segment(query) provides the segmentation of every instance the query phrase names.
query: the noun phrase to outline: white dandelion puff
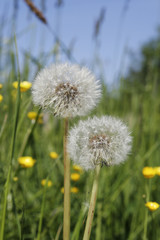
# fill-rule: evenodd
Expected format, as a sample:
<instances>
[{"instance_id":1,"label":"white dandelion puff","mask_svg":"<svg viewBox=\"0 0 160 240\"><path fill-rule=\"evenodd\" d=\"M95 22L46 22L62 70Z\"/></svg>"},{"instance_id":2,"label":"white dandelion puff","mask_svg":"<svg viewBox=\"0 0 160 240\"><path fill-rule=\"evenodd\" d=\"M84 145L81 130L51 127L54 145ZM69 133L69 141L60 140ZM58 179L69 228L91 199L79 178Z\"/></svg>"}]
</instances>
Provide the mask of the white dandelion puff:
<instances>
[{"instance_id":1,"label":"white dandelion puff","mask_svg":"<svg viewBox=\"0 0 160 240\"><path fill-rule=\"evenodd\" d=\"M77 164L84 168L86 170L90 169L94 169L98 164L109 166L118 164L122 162L126 159L128 153L130 152L131 148L132 137L131 137L127 127L122 121L116 118L109 116L104 116L100 118L97 117L91 118L85 121L79 121L78 125L72 128L69 133L68 140L68 151L72 160Z\"/></svg>"},{"instance_id":2,"label":"white dandelion puff","mask_svg":"<svg viewBox=\"0 0 160 240\"><path fill-rule=\"evenodd\" d=\"M33 101L36 105L40 106L45 109L52 113L56 116L65 117L63 118L69 117L82 116L87 114L91 110L95 107L101 96L101 89L99 81L95 77L86 67L81 67L78 65L73 65L67 63L63 64L54 64L49 67L44 69L39 72L34 81L32 88Z\"/></svg>"}]
</instances>

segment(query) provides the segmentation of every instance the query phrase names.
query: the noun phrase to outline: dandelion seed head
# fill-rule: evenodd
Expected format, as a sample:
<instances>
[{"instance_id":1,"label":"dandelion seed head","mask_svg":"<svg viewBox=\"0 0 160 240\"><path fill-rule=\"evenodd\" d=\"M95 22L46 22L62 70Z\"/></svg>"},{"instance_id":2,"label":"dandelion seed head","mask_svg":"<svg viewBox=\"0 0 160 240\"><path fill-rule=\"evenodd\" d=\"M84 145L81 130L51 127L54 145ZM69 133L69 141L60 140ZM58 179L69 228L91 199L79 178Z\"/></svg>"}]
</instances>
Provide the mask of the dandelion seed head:
<instances>
[{"instance_id":1,"label":"dandelion seed head","mask_svg":"<svg viewBox=\"0 0 160 240\"><path fill-rule=\"evenodd\" d=\"M84 121L80 121L78 125L72 128L69 133L68 142L68 151L74 163L79 165L86 170L90 169L94 169L98 164L109 166L118 164L125 161L127 155L131 149L131 143L132 139L128 130L127 126L120 120L116 118L108 116L104 116L100 118L94 117L93 119L89 118L88 120Z\"/></svg>"},{"instance_id":2,"label":"dandelion seed head","mask_svg":"<svg viewBox=\"0 0 160 240\"><path fill-rule=\"evenodd\" d=\"M33 100L35 104L52 113L56 116L64 117L70 117L81 116L85 115L96 106L97 103L101 96L101 91L99 82L91 72L85 67L81 67L78 65L73 65L66 63L64 64L54 64L49 67L44 69L40 71L38 75L37 75L33 84L32 90Z\"/></svg>"}]
</instances>

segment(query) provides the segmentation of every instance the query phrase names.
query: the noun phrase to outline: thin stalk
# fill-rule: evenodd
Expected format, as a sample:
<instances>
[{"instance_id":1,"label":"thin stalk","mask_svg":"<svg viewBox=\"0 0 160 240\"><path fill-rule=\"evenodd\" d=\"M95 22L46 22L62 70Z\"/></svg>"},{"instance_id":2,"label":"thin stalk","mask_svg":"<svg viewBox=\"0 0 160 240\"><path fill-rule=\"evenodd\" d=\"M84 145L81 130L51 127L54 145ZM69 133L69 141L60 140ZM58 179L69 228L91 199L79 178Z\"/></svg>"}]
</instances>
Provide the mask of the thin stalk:
<instances>
[{"instance_id":1,"label":"thin stalk","mask_svg":"<svg viewBox=\"0 0 160 240\"><path fill-rule=\"evenodd\" d=\"M64 140L63 144L64 156L64 208L63 225L63 240L69 240L70 238L70 160L67 151L67 145L68 127L69 123L67 117L64 121Z\"/></svg>"},{"instance_id":2,"label":"thin stalk","mask_svg":"<svg viewBox=\"0 0 160 240\"><path fill-rule=\"evenodd\" d=\"M83 235L83 240L89 240L91 231L92 224L94 213L95 207L97 196L98 186L98 182L100 170L100 166L99 164L96 168L95 172L95 176L93 184L91 196L89 209L88 213L87 220L85 228L84 237Z\"/></svg>"},{"instance_id":3,"label":"thin stalk","mask_svg":"<svg viewBox=\"0 0 160 240\"><path fill-rule=\"evenodd\" d=\"M39 222L38 231L37 240L40 240L42 227L42 223L44 210L45 204L46 194L46 190L48 186L48 178L47 178L43 191L43 197L42 201L41 210Z\"/></svg>"},{"instance_id":4,"label":"thin stalk","mask_svg":"<svg viewBox=\"0 0 160 240\"><path fill-rule=\"evenodd\" d=\"M17 46L16 37L14 37L15 41L16 53L18 69L18 92L16 102L15 118L14 119L13 132L11 144L9 160L9 168L6 181L4 188L4 197L2 211L2 216L0 236L0 240L3 240L4 236L5 220L6 214L7 198L9 190L10 180L12 168L12 163L14 156L15 146L16 136L17 130L18 120L20 105L20 72L19 68L18 53Z\"/></svg>"},{"instance_id":5,"label":"thin stalk","mask_svg":"<svg viewBox=\"0 0 160 240\"><path fill-rule=\"evenodd\" d=\"M102 202L98 203L97 210L97 220L96 235L96 240L101 240L102 239L101 235L102 229L101 223L102 219L102 203L100 203Z\"/></svg>"},{"instance_id":6,"label":"thin stalk","mask_svg":"<svg viewBox=\"0 0 160 240\"><path fill-rule=\"evenodd\" d=\"M1 138L3 133L7 122L8 116L8 114L5 114L4 118L0 132L0 140Z\"/></svg>"},{"instance_id":7,"label":"thin stalk","mask_svg":"<svg viewBox=\"0 0 160 240\"><path fill-rule=\"evenodd\" d=\"M62 229L62 225L60 225L57 231L55 238L55 240L59 240L60 234Z\"/></svg>"},{"instance_id":8,"label":"thin stalk","mask_svg":"<svg viewBox=\"0 0 160 240\"><path fill-rule=\"evenodd\" d=\"M28 129L23 141L21 148L20 147L19 157L23 155L27 145L30 137L34 130L37 124L38 119L41 111L41 110L40 108L37 114L37 116L34 122L32 123L31 124L30 128Z\"/></svg>"},{"instance_id":9,"label":"thin stalk","mask_svg":"<svg viewBox=\"0 0 160 240\"><path fill-rule=\"evenodd\" d=\"M143 240L147 240L147 233L148 219L148 209L146 209L145 212L144 227ZM149 179L149 185L147 180L146 185L146 202L150 201L149 200L150 193L150 189L151 181L150 180L152 179Z\"/></svg>"},{"instance_id":10,"label":"thin stalk","mask_svg":"<svg viewBox=\"0 0 160 240\"><path fill-rule=\"evenodd\" d=\"M80 212L79 217L76 223L76 225L72 234L71 240L79 240L79 236L81 227L83 223L83 220L88 208L86 207L88 206L82 206L82 208Z\"/></svg>"}]
</instances>

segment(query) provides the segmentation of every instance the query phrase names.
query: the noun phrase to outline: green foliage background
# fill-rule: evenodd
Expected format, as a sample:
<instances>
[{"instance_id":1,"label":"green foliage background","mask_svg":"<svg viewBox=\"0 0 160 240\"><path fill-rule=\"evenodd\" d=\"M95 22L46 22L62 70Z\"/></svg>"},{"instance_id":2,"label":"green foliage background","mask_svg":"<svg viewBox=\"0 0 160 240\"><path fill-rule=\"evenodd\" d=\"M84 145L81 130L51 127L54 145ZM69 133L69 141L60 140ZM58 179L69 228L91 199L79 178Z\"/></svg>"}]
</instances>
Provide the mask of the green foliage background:
<instances>
[{"instance_id":1,"label":"green foliage background","mask_svg":"<svg viewBox=\"0 0 160 240\"><path fill-rule=\"evenodd\" d=\"M146 196L146 186L151 184L150 195L150 201L155 201L160 203L160 177L156 176L152 179L144 179L141 171L144 166L160 166L160 114L160 35L143 46L141 50L140 58L137 62L133 62L127 76L122 78L116 88L109 90L102 80L103 88L103 96L98 106L91 114L99 116L104 114L119 117L128 125L133 137L133 146L132 151L126 162L120 166L108 167L101 168L98 196L91 235L91 239L102 240L128 240L143 239L144 224L144 220L147 209L145 208ZM34 128L27 116L28 111L36 110L32 103L31 92L29 91L21 94L21 102L16 142L15 157L14 157L10 189L7 202L7 212L5 230L5 240L24 239L36 239L43 195L44 191L41 185L41 180L48 177L53 182L53 186L47 189L41 239L46 240L62 238L63 206L63 195L60 190L63 185L63 153L62 149L63 139L63 120L55 118L44 113L44 125L35 124ZM4 71L6 76L3 87L0 91L4 98L0 105L0 202L2 203L5 182L9 165L9 152L13 127L13 120L15 112L15 92L13 92L12 82L17 80L17 65L12 41L8 46L7 59ZM75 186L79 188L79 193L75 194L71 193L71 239L82 239L83 234L94 173L95 172L84 172L78 182L71 182L71 186ZM159 225L160 223L159 209L155 212L149 213L148 224L148 239L154 240L159 239L160 233ZM28 80L31 64L35 64L38 71L41 66L41 60L34 62L30 55L25 55L21 71L21 80ZM31 156L36 159L36 163L34 167L30 169L24 169L20 167L17 160L20 155L27 156ZM58 159L54 160L49 157L50 151L56 151L59 155ZM78 118L70 121L70 127L79 120ZM13 181L14 176L18 176L18 182ZM0 204L0 211L2 211L2 204Z\"/></svg>"}]
</instances>

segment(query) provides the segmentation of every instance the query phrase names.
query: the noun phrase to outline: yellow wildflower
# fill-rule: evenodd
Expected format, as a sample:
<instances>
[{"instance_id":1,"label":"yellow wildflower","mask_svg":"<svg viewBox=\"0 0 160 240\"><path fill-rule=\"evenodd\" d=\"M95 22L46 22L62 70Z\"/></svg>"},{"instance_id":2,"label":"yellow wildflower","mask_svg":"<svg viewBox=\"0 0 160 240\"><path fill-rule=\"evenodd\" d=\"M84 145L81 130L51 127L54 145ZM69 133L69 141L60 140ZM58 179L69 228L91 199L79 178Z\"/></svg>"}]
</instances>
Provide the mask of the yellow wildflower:
<instances>
[{"instance_id":1,"label":"yellow wildflower","mask_svg":"<svg viewBox=\"0 0 160 240\"><path fill-rule=\"evenodd\" d=\"M36 120L37 114L36 112L28 112L28 114L27 115L30 120ZM40 114L38 118L38 123L42 124L43 123L43 119L41 118L43 118L43 114Z\"/></svg>"},{"instance_id":2,"label":"yellow wildflower","mask_svg":"<svg viewBox=\"0 0 160 240\"><path fill-rule=\"evenodd\" d=\"M81 174L83 171L83 169L78 165L73 165L73 169L76 171L79 171Z\"/></svg>"},{"instance_id":3,"label":"yellow wildflower","mask_svg":"<svg viewBox=\"0 0 160 240\"><path fill-rule=\"evenodd\" d=\"M79 191L80 190L76 187L71 187L70 191L73 193L78 193ZM64 193L64 187L61 188L61 193L65 194Z\"/></svg>"},{"instance_id":4,"label":"yellow wildflower","mask_svg":"<svg viewBox=\"0 0 160 240\"><path fill-rule=\"evenodd\" d=\"M2 102L3 101L3 97L0 93L0 102Z\"/></svg>"},{"instance_id":5,"label":"yellow wildflower","mask_svg":"<svg viewBox=\"0 0 160 240\"><path fill-rule=\"evenodd\" d=\"M41 185L44 186L45 186L47 180L45 179L44 178L41 182ZM50 187L52 186L52 181L50 180L48 180L48 182L47 186Z\"/></svg>"},{"instance_id":6,"label":"yellow wildflower","mask_svg":"<svg viewBox=\"0 0 160 240\"><path fill-rule=\"evenodd\" d=\"M155 167L154 170L156 175L160 176L160 167Z\"/></svg>"},{"instance_id":7,"label":"yellow wildflower","mask_svg":"<svg viewBox=\"0 0 160 240\"><path fill-rule=\"evenodd\" d=\"M3 86L0 82L0 88L1 90Z\"/></svg>"},{"instance_id":8,"label":"yellow wildflower","mask_svg":"<svg viewBox=\"0 0 160 240\"><path fill-rule=\"evenodd\" d=\"M25 156L23 157L19 157L18 160L19 164L23 167L25 168L29 168L33 167L36 161L31 157L29 156Z\"/></svg>"},{"instance_id":9,"label":"yellow wildflower","mask_svg":"<svg viewBox=\"0 0 160 240\"><path fill-rule=\"evenodd\" d=\"M80 178L80 174L76 173L72 173L71 176L71 180L76 181L78 181Z\"/></svg>"},{"instance_id":10,"label":"yellow wildflower","mask_svg":"<svg viewBox=\"0 0 160 240\"><path fill-rule=\"evenodd\" d=\"M25 92L31 88L32 85L33 84L27 81L22 81L24 82L20 82L20 90L21 92ZM18 81L14 81L16 82L12 82L14 83L12 84L14 88L16 88L17 90L18 86Z\"/></svg>"},{"instance_id":11,"label":"yellow wildflower","mask_svg":"<svg viewBox=\"0 0 160 240\"><path fill-rule=\"evenodd\" d=\"M158 209L159 208L159 204L155 202L148 202L144 205L151 211L154 211Z\"/></svg>"},{"instance_id":12,"label":"yellow wildflower","mask_svg":"<svg viewBox=\"0 0 160 240\"><path fill-rule=\"evenodd\" d=\"M155 175L155 170L151 167L144 167L142 171L143 176L146 178L153 178Z\"/></svg>"},{"instance_id":13,"label":"yellow wildflower","mask_svg":"<svg viewBox=\"0 0 160 240\"><path fill-rule=\"evenodd\" d=\"M54 159L58 158L58 154L55 152L50 152L50 154L49 154L52 159Z\"/></svg>"},{"instance_id":14,"label":"yellow wildflower","mask_svg":"<svg viewBox=\"0 0 160 240\"><path fill-rule=\"evenodd\" d=\"M76 187L72 187L71 190L72 193L78 193L79 191L80 190Z\"/></svg>"},{"instance_id":15,"label":"yellow wildflower","mask_svg":"<svg viewBox=\"0 0 160 240\"><path fill-rule=\"evenodd\" d=\"M64 187L61 188L61 193L65 194L64 193Z\"/></svg>"},{"instance_id":16,"label":"yellow wildflower","mask_svg":"<svg viewBox=\"0 0 160 240\"><path fill-rule=\"evenodd\" d=\"M18 181L18 177L14 176L16 177L13 177L13 181L16 181L14 182Z\"/></svg>"}]
</instances>

